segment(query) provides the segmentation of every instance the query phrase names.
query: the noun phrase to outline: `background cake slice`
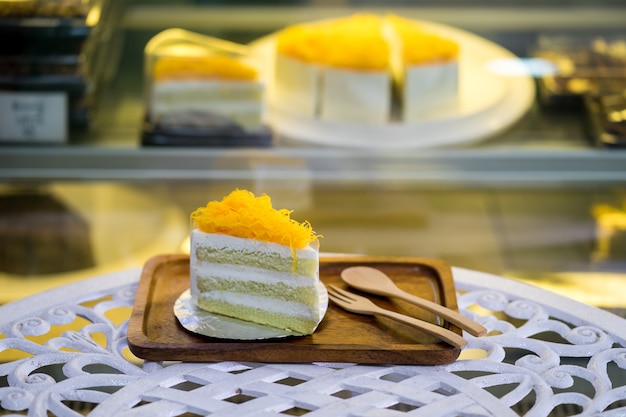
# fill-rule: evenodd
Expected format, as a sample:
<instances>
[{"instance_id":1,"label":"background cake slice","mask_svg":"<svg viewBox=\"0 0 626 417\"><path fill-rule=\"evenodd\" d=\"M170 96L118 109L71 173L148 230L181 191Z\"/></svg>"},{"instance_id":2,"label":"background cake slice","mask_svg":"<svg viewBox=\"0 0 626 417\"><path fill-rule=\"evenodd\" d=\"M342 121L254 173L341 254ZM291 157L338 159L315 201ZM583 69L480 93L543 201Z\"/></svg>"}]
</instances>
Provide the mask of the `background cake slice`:
<instances>
[{"instance_id":1,"label":"background cake slice","mask_svg":"<svg viewBox=\"0 0 626 417\"><path fill-rule=\"evenodd\" d=\"M147 122L163 131L202 131L206 136L212 132L216 135L232 135L236 132L250 133L263 132L265 128L263 123L265 85L261 72L262 60L246 46L180 29L168 29L154 36L147 44L145 50L146 94Z\"/></svg>"},{"instance_id":2,"label":"background cake slice","mask_svg":"<svg viewBox=\"0 0 626 417\"><path fill-rule=\"evenodd\" d=\"M262 108L263 86L259 80L255 69L241 61L225 55L215 55L211 56L183 56L162 58L154 64L153 84L150 99L150 116L152 121L158 125L177 126L212 126L230 121L247 129L255 129L262 124Z\"/></svg>"},{"instance_id":3,"label":"background cake slice","mask_svg":"<svg viewBox=\"0 0 626 417\"><path fill-rule=\"evenodd\" d=\"M272 207L270 198L265 195L257 197L245 190L235 190L221 201L213 201L192 213L194 228L191 233L190 268L191 294L198 307L207 311L305 334L312 333L321 320L319 305L319 247L317 237L308 223L299 223L291 219L289 210L276 210Z\"/></svg>"},{"instance_id":4,"label":"background cake slice","mask_svg":"<svg viewBox=\"0 0 626 417\"><path fill-rule=\"evenodd\" d=\"M418 23L391 14L386 19L386 31L394 50L392 64L392 70L402 112L402 121L410 122L428 118L456 108L458 94L459 62L459 48L457 43L432 33L424 31Z\"/></svg>"}]
</instances>

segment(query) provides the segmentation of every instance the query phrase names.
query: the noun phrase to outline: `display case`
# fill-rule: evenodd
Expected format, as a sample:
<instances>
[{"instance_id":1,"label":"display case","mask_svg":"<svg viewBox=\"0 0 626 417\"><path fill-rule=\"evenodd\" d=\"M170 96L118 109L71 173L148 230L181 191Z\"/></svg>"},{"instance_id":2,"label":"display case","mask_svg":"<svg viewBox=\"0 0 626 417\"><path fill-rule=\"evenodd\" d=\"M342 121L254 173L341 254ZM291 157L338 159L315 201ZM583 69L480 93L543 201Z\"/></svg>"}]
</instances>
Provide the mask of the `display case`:
<instances>
[{"instance_id":1,"label":"display case","mask_svg":"<svg viewBox=\"0 0 626 417\"><path fill-rule=\"evenodd\" d=\"M151 254L184 251L190 212L210 199L220 198L236 186L271 195L278 206L291 208L299 219L308 219L322 236L322 251L442 258L452 264L573 290L580 299L608 307L622 307L623 301L614 299L615 291L587 287L602 280L605 289L624 286L626 263L626 155L621 138L624 111L618 98L624 94L623 44L626 40L626 1L448 2L309 1L241 2L189 1L138 1L117 4L115 23L101 28L94 55L82 54L85 66L104 70L94 85L89 122L83 129L70 129L66 137L55 143L11 138L0 143L0 172L4 225L0 234L10 248L20 244L22 252L3 250L3 265L40 242L42 229L53 237L44 244L59 249L70 227L75 237L89 242L88 263L47 267L45 259L59 259L57 254L22 256L23 269L2 270L2 288L10 288L1 302L104 271L142 265ZM257 46L288 25L361 13L392 13L442 29L468 43L472 60L483 53L513 64L506 75L492 65L485 82L501 76L512 85L482 112L462 120L444 121L406 133L406 140L393 142L401 134L387 126L369 129L348 142L351 132L279 121L270 146L231 147L169 142L160 146L142 144L145 116L145 47L154 36L167 29L178 28L248 46ZM50 224L36 226L29 220L43 207L50 207ZM463 84L478 102L484 85L468 79ZM69 245L63 253L77 253ZM545 62L553 64L545 73Z\"/></svg>"},{"instance_id":2,"label":"display case","mask_svg":"<svg viewBox=\"0 0 626 417\"><path fill-rule=\"evenodd\" d=\"M91 124L98 103L99 89L109 75L117 53L114 36L117 31L117 22L123 11L123 2L103 0L91 1L72 0L60 1L10 0L0 2L0 34L7 40L0 49L0 103L1 113L0 142L10 144L52 144L67 143L72 135L87 130Z\"/></svg>"}]
</instances>

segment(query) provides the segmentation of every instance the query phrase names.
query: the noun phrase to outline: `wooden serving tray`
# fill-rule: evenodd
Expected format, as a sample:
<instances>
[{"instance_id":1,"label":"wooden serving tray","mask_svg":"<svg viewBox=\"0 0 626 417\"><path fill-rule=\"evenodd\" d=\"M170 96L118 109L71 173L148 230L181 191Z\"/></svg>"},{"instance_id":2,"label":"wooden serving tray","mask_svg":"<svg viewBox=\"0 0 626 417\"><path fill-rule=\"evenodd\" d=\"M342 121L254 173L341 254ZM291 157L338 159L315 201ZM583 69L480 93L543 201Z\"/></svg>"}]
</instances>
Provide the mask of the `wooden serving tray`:
<instances>
[{"instance_id":1,"label":"wooden serving tray","mask_svg":"<svg viewBox=\"0 0 626 417\"><path fill-rule=\"evenodd\" d=\"M388 319L350 313L329 302L327 313L315 333L307 336L248 341L218 339L198 335L183 328L174 314L173 307L176 300L189 286L189 257L185 255L160 255L152 258L144 265L128 329L128 342L131 351L140 358L152 360L208 361L242 361L292 363L323 362L342 362L370 364L414 364L429 365L449 363L457 359L461 351L416 329ZM433 259L354 256L339 257L328 256L320 258L320 278L326 285L331 284L347 289L339 275L347 267L360 265L376 267L384 271L404 290L457 310L456 295L450 267L442 261ZM433 322L437 322L433 315L401 300L368 295L378 305ZM455 326L444 323L446 327L459 334L461 330Z\"/></svg>"}]
</instances>

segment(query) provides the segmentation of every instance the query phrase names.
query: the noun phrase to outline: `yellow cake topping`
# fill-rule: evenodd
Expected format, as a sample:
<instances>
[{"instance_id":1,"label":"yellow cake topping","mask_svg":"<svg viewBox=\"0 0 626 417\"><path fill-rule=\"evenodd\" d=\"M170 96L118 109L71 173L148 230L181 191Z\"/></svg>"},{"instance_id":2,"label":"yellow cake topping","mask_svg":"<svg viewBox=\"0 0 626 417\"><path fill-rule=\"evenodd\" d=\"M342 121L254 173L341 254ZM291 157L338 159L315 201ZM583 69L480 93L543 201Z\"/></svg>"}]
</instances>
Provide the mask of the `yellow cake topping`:
<instances>
[{"instance_id":1,"label":"yellow cake topping","mask_svg":"<svg viewBox=\"0 0 626 417\"><path fill-rule=\"evenodd\" d=\"M265 194L257 197L249 191L236 189L220 201L211 201L204 207L199 208L191 214L191 218L196 224L198 229L206 233L219 233L242 238L248 238L290 246L292 253L295 248L301 249L320 237L313 231L309 222L300 223L290 218L291 211L284 209L273 209L270 197Z\"/></svg>"},{"instance_id":2,"label":"yellow cake topping","mask_svg":"<svg viewBox=\"0 0 626 417\"><path fill-rule=\"evenodd\" d=\"M381 24L381 18L372 14L357 14L349 17L315 23L297 25L287 28L278 35L277 42L277 50L281 54L307 62L313 62L334 67L361 70L384 70L388 67L389 59L389 48L380 30Z\"/></svg>"},{"instance_id":3,"label":"yellow cake topping","mask_svg":"<svg viewBox=\"0 0 626 417\"><path fill-rule=\"evenodd\" d=\"M162 58L156 61L153 71L154 79L158 81L169 80L200 79L218 79L241 80L253 80L257 78L257 71L253 68L236 59L222 55L214 55L211 56L169 57Z\"/></svg>"},{"instance_id":4,"label":"yellow cake topping","mask_svg":"<svg viewBox=\"0 0 626 417\"><path fill-rule=\"evenodd\" d=\"M448 39L428 32L415 22L395 15L381 17L373 14L362 13L342 18L291 26L282 31L277 38L277 50L280 54L306 62L346 69L384 71L389 67L391 48L396 45L390 45L391 39L399 40L401 46L400 56L405 64L421 64L447 62L457 58L459 49L456 43Z\"/></svg>"},{"instance_id":5,"label":"yellow cake topping","mask_svg":"<svg viewBox=\"0 0 626 417\"><path fill-rule=\"evenodd\" d=\"M404 63L410 64L438 63L451 61L457 59L459 49L458 44L450 40L426 31L418 24L410 20L390 14L387 18L400 40L401 44L401 55Z\"/></svg>"}]
</instances>

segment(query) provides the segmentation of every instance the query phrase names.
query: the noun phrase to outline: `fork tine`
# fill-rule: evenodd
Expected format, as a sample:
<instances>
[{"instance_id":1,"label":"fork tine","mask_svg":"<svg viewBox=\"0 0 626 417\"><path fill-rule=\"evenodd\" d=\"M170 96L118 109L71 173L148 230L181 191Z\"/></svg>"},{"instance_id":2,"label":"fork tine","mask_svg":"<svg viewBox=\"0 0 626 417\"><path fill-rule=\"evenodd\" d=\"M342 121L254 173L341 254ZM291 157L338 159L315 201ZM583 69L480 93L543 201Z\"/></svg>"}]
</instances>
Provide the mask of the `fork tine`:
<instances>
[{"instance_id":1,"label":"fork tine","mask_svg":"<svg viewBox=\"0 0 626 417\"><path fill-rule=\"evenodd\" d=\"M338 300L346 303L350 303L352 301L344 296L344 295L337 291L336 287L330 286L328 287L330 287L328 291L329 297L334 298Z\"/></svg>"},{"instance_id":2,"label":"fork tine","mask_svg":"<svg viewBox=\"0 0 626 417\"><path fill-rule=\"evenodd\" d=\"M346 299L353 302L358 300L357 299L358 296L354 294L347 291L341 289L331 284L331 285L328 286L333 290L334 290L335 294L341 296Z\"/></svg>"},{"instance_id":3,"label":"fork tine","mask_svg":"<svg viewBox=\"0 0 626 417\"><path fill-rule=\"evenodd\" d=\"M345 309L349 309L351 303L342 298L340 298L336 295L329 292L329 300L330 300L341 307Z\"/></svg>"},{"instance_id":4,"label":"fork tine","mask_svg":"<svg viewBox=\"0 0 626 417\"><path fill-rule=\"evenodd\" d=\"M330 292L328 294L330 300L339 304L346 303L348 302L345 300Z\"/></svg>"}]
</instances>

